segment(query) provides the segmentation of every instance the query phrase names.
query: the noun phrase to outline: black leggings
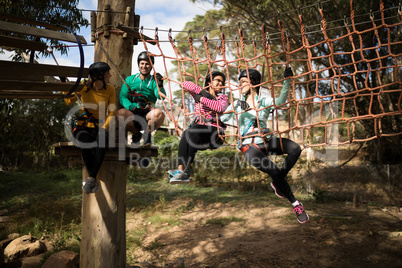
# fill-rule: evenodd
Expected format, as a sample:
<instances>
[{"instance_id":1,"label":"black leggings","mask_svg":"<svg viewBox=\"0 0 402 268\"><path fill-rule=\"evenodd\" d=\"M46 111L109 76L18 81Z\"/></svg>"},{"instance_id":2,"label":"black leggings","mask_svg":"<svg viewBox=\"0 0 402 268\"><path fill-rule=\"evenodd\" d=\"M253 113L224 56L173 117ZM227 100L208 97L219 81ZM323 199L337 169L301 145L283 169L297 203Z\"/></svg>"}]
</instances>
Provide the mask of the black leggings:
<instances>
[{"instance_id":1,"label":"black leggings","mask_svg":"<svg viewBox=\"0 0 402 268\"><path fill-rule=\"evenodd\" d=\"M219 131L222 136L224 134L222 130L218 131L217 127L208 125L201 125L195 124L183 132L179 146L178 153L178 165L184 165L186 171L188 171L190 166L193 161L197 151L209 149L215 149L219 147L223 144L223 140L219 136Z\"/></svg>"},{"instance_id":2,"label":"black leggings","mask_svg":"<svg viewBox=\"0 0 402 268\"><path fill-rule=\"evenodd\" d=\"M80 130L76 135L76 139L80 142L79 147L81 147L81 154L82 160L87 171L89 176L95 178L96 177L104 159L106 151L106 146L108 139L108 135L106 131L100 130L96 136L85 130Z\"/></svg>"},{"instance_id":3,"label":"black leggings","mask_svg":"<svg viewBox=\"0 0 402 268\"><path fill-rule=\"evenodd\" d=\"M281 149L280 139L276 137L272 137L267 143L260 143L249 147L244 153L246 160L252 165L263 172L270 175L276 188L285 195L288 200L293 203L297 200L294 196L286 179L285 179L288 173L297 161L301 153L301 147L295 142L286 138L281 138L283 150ZM282 168L278 168L270 159L268 156L272 154L279 155L286 154L288 155L284 161Z\"/></svg>"}]
</instances>

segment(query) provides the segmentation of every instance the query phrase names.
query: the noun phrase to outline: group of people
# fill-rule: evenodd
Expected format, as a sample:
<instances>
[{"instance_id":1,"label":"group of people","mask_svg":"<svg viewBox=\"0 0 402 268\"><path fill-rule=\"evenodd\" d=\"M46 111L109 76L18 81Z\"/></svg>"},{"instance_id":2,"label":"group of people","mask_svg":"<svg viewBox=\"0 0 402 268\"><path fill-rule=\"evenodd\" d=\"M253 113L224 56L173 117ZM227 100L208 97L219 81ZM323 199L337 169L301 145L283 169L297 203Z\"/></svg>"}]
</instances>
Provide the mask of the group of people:
<instances>
[{"instance_id":1,"label":"group of people","mask_svg":"<svg viewBox=\"0 0 402 268\"><path fill-rule=\"evenodd\" d=\"M224 143L225 123L237 113L239 122L238 131L241 136L238 143L238 147L249 163L272 178L271 186L278 197L288 199L299 222L304 223L310 219L305 211L302 203L295 198L286 179L287 175L297 161L301 153L301 148L297 143L289 139L268 134L270 130L265 127L270 111L286 102L290 83L290 78L294 75L290 67L284 70L284 83L280 94L278 98L260 97L261 74L258 70L250 68L241 71L238 79L241 98L230 105L227 95L221 93L225 87L226 78L225 74L219 71L213 71L206 76L203 89L190 81L184 81L181 87L192 96L195 102L195 117L189 127L182 133L178 151L178 169L168 171L169 183L174 184L190 183L191 167L197 151L218 148ZM142 51L138 57L138 62L139 73L128 77L123 84L120 94L120 103L123 108L115 112L114 106L105 113L99 113L98 106L107 107L115 102L115 88L109 84L110 78L110 68L106 63L100 62L90 65L90 76L84 87L78 94L82 102L82 113L73 130L74 137L80 142L87 143L94 142L98 145L94 148L82 148L82 159L89 175L83 182L82 188L85 193L93 193L99 190L99 183L95 180L105 154L105 146L101 146L101 141L106 142L108 137L107 131L113 117L117 118L120 126L125 126L125 131L132 132L133 142L138 142L143 138L143 146L151 146L151 133L162 125L164 118L164 113L160 110L154 108L155 102L166 97L161 74L151 75L152 66L154 62L154 57ZM273 154L278 155L287 154L282 167L278 167L268 156ZM92 118L94 121L95 131L81 126ZM99 104L94 108L85 108L86 103ZM77 100L76 98L68 98L65 103L69 104Z\"/></svg>"}]
</instances>

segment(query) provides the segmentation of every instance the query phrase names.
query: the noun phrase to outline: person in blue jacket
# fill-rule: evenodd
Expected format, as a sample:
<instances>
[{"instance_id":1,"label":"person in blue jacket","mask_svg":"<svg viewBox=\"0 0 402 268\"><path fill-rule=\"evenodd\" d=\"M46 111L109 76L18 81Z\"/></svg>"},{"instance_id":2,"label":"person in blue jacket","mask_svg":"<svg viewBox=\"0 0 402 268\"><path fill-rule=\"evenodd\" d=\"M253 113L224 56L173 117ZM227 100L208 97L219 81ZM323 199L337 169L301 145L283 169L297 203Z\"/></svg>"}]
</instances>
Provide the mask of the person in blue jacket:
<instances>
[{"instance_id":1,"label":"person in blue jacket","mask_svg":"<svg viewBox=\"0 0 402 268\"><path fill-rule=\"evenodd\" d=\"M295 164L301 153L301 147L295 142L286 138L278 138L272 135L264 135L272 131L266 128L266 124L270 111L285 103L287 98L290 83L290 79L285 80L279 97L274 99L270 97L260 97L259 93L261 81L261 75L259 71L250 68L242 71L239 76L239 84L242 96L240 100L236 100L228 109L233 109L238 114L239 132L241 136L238 146L249 163L261 171L270 175L272 179L271 185L274 190L276 195L281 198L287 198L291 203L293 207L293 211L296 215L299 222L304 223L309 220L309 216L305 211L302 203L295 198L286 179L287 174ZM287 154L287 156L281 168L280 168L267 157L271 154L280 155ZM235 113L226 113L220 118L223 122L227 121L233 117ZM292 70L289 66L284 73L285 78L293 76ZM258 114L258 124L257 121L257 112Z\"/></svg>"},{"instance_id":2,"label":"person in blue jacket","mask_svg":"<svg viewBox=\"0 0 402 268\"><path fill-rule=\"evenodd\" d=\"M119 126L125 126L125 129L133 133L133 143L139 143L143 136L141 132L143 130L145 135L143 145L146 146L151 146L151 132L159 128L163 123L165 115L161 110L154 108L155 104L158 99L161 100L166 96L165 88L164 90L162 77L158 72L155 76L151 74L152 66L154 63L154 57L143 50L138 56L137 61L140 72L126 78L125 83L123 83L120 93L120 103L123 108L118 110L116 114L119 121Z\"/></svg>"}]
</instances>

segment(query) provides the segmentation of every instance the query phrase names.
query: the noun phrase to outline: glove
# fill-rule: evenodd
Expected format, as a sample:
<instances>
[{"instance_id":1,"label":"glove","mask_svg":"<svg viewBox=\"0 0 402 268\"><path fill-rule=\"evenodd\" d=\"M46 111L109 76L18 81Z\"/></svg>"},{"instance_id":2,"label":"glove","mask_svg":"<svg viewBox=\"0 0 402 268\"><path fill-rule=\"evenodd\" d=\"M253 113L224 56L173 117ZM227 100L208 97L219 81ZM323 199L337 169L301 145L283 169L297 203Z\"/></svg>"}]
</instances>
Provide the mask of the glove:
<instances>
[{"instance_id":1,"label":"glove","mask_svg":"<svg viewBox=\"0 0 402 268\"><path fill-rule=\"evenodd\" d=\"M245 101L240 100L238 101L242 110L247 110L249 108L249 104Z\"/></svg>"},{"instance_id":2,"label":"glove","mask_svg":"<svg viewBox=\"0 0 402 268\"><path fill-rule=\"evenodd\" d=\"M156 73L156 77L158 85L159 88L163 88L163 77L160 73Z\"/></svg>"},{"instance_id":3,"label":"glove","mask_svg":"<svg viewBox=\"0 0 402 268\"><path fill-rule=\"evenodd\" d=\"M198 93L203 97L205 97L212 100L216 100L216 98L206 90L202 90Z\"/></svg>"},{"instance_id":4,"label":"glove","mask_svg":"<svg viewBox=\"0 0 402 268\"><path fill-rule=\"evenodd\" d=\"M193 98L196 99L194 100L200 102L200 100L202 96L199 94L195 94Z\"/></svg>"},{"instance_id":5,"label":"glove","mask_svg":"<svg viewBox=\"0 0 402 268\"><path fill-rule=\"evenodd\" d=\"M293 72L292 71L291 67L287 67L284 72L284 77L286 78L290 76L294 76Z\"/></svg>"}]
</instances>

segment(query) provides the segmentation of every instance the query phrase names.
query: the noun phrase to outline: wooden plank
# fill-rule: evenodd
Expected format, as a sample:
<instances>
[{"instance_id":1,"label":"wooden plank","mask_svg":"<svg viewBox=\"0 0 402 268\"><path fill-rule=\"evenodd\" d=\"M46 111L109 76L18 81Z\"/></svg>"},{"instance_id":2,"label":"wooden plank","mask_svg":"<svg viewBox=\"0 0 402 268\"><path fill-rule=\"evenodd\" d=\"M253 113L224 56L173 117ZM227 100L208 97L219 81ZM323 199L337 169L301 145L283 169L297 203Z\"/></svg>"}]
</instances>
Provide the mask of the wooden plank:
<instances>
[{"instance_id":1,"label":"wooden plank","mask_svg":"<svg viewBox=\"0 0 402 268\"><path fill-rule=\"evenodd\" d=\"M64 95L60 93L56 93L56 94L52 93L48 92L50 93L45 94L37 92L33 92L21 94L7 94L9 93L3 94L1 91L0 94L0 99L59 99L63 97Z\"/></svg>"},{"instance_id":2,"label":"wooden plank","mask_svg":"<svg viewBox=\"0 0 402 268\"><path fill-rule=\"evenodd\" d=\"M8 14L0 13L0 19L21 23L33 25L44 27L48 29L56 30L58 31L62 30L66 30L65 28L57 25L41 22L36 21L31 19L24 18L13 16Z\"/></svg>"},{"instance_id":3,"label":"wooden plank","mask_svg":"<svg viewBox=\"0 0 402 268\"><path fill-rule=\"evenodd\" d=\"M158 146L152 146L149 148L144 148L141 146L128 146L122 145L124 147L107 148L106 154L105 156L105 160L116 161L124 161L131 156L146 157L156 157L158 154ZM78 157L82 156L81 155L81 148L74 146L72 142L60 142L52 145L55 149L55 155ZM121 152L125 153L122 160L119 156Z\"/></svg>"},{"instance_id":4,"label":"wooden plank","mask_svg":"<svg viewBox=\"0 0 402 268\"><path fill-rule=\"evenodd\" d=\"M48 82L30 81L4 80L0 80L0 92L6 92L10 90L37 91L41 92L52 91L69 91L75 83L52 83ZM80 84L77 88L76 90L78 91L82 89L84 85Z\"/></svg>"},{"instance_id":5,"label":"wooden plank","mask_svg":"<svg viewBox=\"0 0 402 268\"><path fill-rule=\"evenodd\" d=\"M74 36L74 35L69 33L59 32L51 30L39 28L34 27L25 25L19 25L19 24L2 21L0 21L0 31L4 31L14 33L18 33L33 36L41 37L45 38L58 40L70 42L77 43L77 41ZM81 36L79 36L79 38L82 44L87 44L86 40Z\"/></svg>"},{"instance_id":6,"label":"wooden plank","mask_svg":"<svg viewBox=\"0 0 402 268\"><path fill-rule=\"evenodd\" d=\"M116 22L115 25L115 27L127 33L135 38L140 39L142 39L141 38L138 32L134 31L133 29L123 25L120 23ZM152 45L156 45L156 41L151 38L145 35L142 35L145 41ZM154 42L151 42L152 41Z\"/></svg>"},{"instance_id":7,"label":"wooden plank","mask_svg":"<svg viewBox=\"0 0 402 268\"><path fill-rule=\"evenodd\" d=\"M26 49L38 51L45 51L47 46L46 43L40 42L36 42L24 39L12 37L8 36L0 35L0 46L5 46L9 47Z\"/></svg>"},{"instance_id":8,"label":"wooden plank","mask_svg":"<svg viewBox=\"0 0 402 268\"><path fill-rule=\"evenodd\" d=\"M25 77L28 73L31 76L41 76L39 77L47 76L76 77L78 76L79 68L77 67L62 66L42 64L35 64L20 62L4 61L0 61L0 68L3 72L0 72L0 80L26 80ZM84 78L88 77L89 73L89 68L84 68L83 77Z\"/></svg>"}]
</instances>

